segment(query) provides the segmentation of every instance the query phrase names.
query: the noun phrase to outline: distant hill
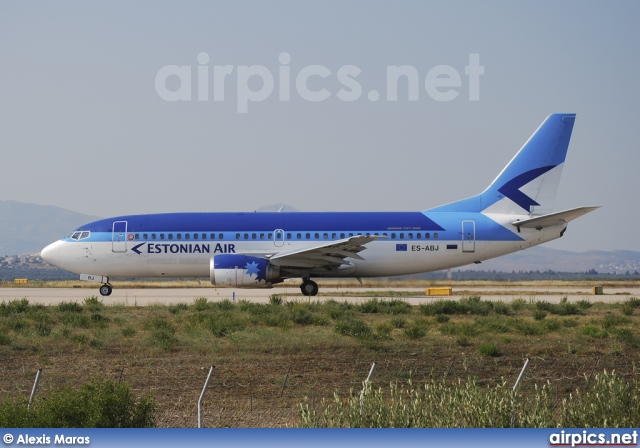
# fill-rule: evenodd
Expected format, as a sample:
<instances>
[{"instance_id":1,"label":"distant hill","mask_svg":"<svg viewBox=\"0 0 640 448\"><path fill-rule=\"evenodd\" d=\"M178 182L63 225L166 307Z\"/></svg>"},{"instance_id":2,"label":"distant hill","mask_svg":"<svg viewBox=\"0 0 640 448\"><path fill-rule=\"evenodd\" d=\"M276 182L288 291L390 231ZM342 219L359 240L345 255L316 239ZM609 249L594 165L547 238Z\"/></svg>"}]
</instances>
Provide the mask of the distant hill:
<instances>
[{"instance_id":1,"label":"distant hill","mask_svg":"<svg viewBox=\"0 0 640 448\"><path fill-rule=\"evenodd\" d=\"M11 201L0 201L0 256L30 253L38 253L47 245L61 238L80 225L99 219L98 217L86 215L53 206L47 206Z\"/></svg>"},{"instance_id":2,"label":"distant hill","mask_svg":"<svg viewBox=\"0 0 640 448\"><path fill-rule=\"evenodd\" d=\"M590 270L594 270L600 273L614 273L619 274L640 272L640 252L634 251L588 251L580 253L553 249L542 246L537 246L532 248L476 264L456 269L465 270L478 270L506 272L519 271L546 271L550 270L560 272L586 272Z\"/></svg>"}]
</instances>

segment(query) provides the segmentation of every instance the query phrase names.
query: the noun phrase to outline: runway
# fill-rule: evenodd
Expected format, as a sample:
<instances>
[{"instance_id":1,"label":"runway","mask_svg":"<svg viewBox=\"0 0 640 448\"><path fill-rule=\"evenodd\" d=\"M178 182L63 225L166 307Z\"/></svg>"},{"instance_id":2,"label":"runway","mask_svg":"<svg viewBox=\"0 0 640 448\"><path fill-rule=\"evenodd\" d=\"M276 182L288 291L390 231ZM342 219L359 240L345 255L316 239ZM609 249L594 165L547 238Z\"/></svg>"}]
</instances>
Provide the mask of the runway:
<instances>
[{"instance_id":1,"label":"runway","mask_svg":"<svg viewBox=\"0 0 640 448\"><path fill-rule=\"evenodd\" d=\"M27 287L9 288L0 288L0 302L23 298L27 298L31 304L55 305L62 302L82 302L86 297L96 296L106 304L113 304L129 306L146 306L158 304L170 305L181 303L191 304L198 297L205 297L212 301L228 300L237 301L244 300L259 303L268 303L270 295L283 295L284 300L295 301L306 301L310 299L301 295L298 286L264 289L198 288L141 288L135 289L115 288L109 297L101 297L97 289L85 288L31 288ZM372 298L371 292L379 292L378 299L402 299L413 305L417 305L443 299L459 299L465 296L480 295L483 300L503 301L508 302L518 298L556 303L566 296L570 302L582 300L610 303L622 302L631 297L640 297L640 287L604 287L604 295L593 295L590 287L562 287L494 286L472 287L463 284L458 287L453 285L453 296L426 296L424 288L336 287L321 287L321 296L311 297L311 301L324 301L329 300L363 302ZM409 292L408 296L399 296L388 293L391 292Z\"/></svg>"}]
</instances>

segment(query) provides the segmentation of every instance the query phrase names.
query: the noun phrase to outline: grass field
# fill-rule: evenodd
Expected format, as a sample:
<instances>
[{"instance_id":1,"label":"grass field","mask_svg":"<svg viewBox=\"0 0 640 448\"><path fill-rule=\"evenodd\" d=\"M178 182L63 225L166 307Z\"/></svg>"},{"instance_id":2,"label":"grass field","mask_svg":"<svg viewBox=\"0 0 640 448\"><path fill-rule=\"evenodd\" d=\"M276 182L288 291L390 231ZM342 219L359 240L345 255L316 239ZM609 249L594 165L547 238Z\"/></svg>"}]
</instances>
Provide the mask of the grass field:
<instances>
[{"instance_id":1,"label":"grass field","mask_svg":"<svg viewBox=\"0 0 640 448\"><path fill-rule=\"evenodd\" d=\"M157 424L164 427L196 427L196 404L210 366L216 366L204 405L204 427L303 426L297 407L302 403L314 410L323 400L333 400L335 391L345 398L351 389L359 392L374 360L377 364L371 387L387 389L391 383L421 385L445 378L451 383L475 378L480 387L514 384L526 358L531 360L521 386L522 395L533 393L536 387L546 386L559 403L578 389L586 391L595 375L614 370L623 378L632 379L640 347L640 299L620 296L618 303L601 303L594 300L564 300L558 304L520 299L492 303L475 296L411 306L400 298L383 300L374 297L357 303L333 300L318 302L273 295L269 304L224 301L215 303L195 296L192 304L143 306L105 305L100 298L88 295L84 303L65 302L51 307L30 304L25 298L0 303L0 399L29 396L37 368L44 368L36 401L46 398L47 392L67 386L76 387L94 377L126 380L139 394L152 393L158 405Z\"/></svg>"}]
</instances>

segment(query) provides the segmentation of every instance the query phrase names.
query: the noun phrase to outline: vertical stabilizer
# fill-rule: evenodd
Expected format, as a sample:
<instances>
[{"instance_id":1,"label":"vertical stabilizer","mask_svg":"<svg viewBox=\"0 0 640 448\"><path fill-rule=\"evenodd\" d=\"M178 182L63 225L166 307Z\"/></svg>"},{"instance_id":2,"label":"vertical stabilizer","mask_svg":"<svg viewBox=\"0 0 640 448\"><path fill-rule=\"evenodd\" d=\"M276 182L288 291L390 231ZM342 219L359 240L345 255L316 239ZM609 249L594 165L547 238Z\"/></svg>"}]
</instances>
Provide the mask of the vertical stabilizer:
<instances>
[{"instance_id":1,"label":"vertical stabilizer","mask_svg":"<svg viewBox=\"0 0 640 448\"><path fill-rule=\"evenodd\" d=\"M552 211L575 119L575 114L551 114L540 126L485 191L477 196L433 209L428 211L458 211L517 214L543 215Z\"/></svg>"}]
</instances>

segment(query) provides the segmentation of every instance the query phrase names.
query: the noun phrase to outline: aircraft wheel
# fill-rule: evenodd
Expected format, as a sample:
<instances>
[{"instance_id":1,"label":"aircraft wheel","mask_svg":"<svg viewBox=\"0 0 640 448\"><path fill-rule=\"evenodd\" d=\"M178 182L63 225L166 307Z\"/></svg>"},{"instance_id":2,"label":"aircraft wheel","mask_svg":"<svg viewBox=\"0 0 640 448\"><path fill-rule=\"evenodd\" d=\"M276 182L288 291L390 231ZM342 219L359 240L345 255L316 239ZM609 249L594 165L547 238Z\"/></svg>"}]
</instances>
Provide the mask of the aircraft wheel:
<instances>
[{"instance_id":1,"label":"aircraft wheel","mask_svg":"<svg viewBox=\"0 0 640 448\"><path fill-rule=\"evenodd\" d=\"M315 296L318 294L318 290L319 290L318 286L314 281L310 280L304 280L300 288L301 288L301 291L304 296Z\"/></svg>"},{"instance_id":2,"label":"aircraft wheel","mask_svg":"<svg viewBox=\"0 0 640 448\"><path fill-rule=\"evenodd\" d=\"M101 295L104 296L108 296L112 293L112 289L111 285L105 284L101 286L99 290Z\"/></svg>"}]
</instances>

